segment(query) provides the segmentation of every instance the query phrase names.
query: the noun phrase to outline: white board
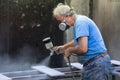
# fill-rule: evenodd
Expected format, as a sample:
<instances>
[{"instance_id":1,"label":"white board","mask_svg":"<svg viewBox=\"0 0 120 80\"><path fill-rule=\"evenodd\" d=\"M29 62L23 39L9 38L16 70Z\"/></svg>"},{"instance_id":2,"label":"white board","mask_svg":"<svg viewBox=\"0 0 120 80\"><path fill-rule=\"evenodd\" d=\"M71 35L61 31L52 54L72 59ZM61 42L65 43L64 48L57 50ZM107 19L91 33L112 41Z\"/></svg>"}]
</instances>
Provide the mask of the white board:
<instances>
[{"instance_id":1,"label":"white board","mask_svg":"<svg viewBox=\"0 0 120 80\"><path fill-rule=\"evenodd\" d=\"M12 80L12 79L8 77L1 74L0 75L0 80Z\"/></svg>"},{"instance_id":2,"label":"white board","mask_svg":"<svg viewBox=\"0 0 120 80\"><path fill-rule=\"evenodd\" d=\"M75 63L71 63L71 67L72 66L78 69L83 69L83 65L77 62ZM67 65L69 66L68 62Z\"/></svg>"},{"instance_id":3,"label":"white board","mask_svg":"<svg viewBox=\"0 0 120 80\"><path fill-rule=\"evenodd\" d=\"M120 61L115 60L111 60L111 62L112 64L120 66Z\"/></svg>"},{"instance_id":4,"label":"white board","mask_svg":"<svg viewBox=\"0 0 120 80\"><path fill-rule=\"evenodd\" d=\"M60 76L64 76L65 74L61 72L54 69L48 68L50 67L42 66L32 66L32 68L37 70L48 75L52 77Z\"/></svg>"}]
</instances>

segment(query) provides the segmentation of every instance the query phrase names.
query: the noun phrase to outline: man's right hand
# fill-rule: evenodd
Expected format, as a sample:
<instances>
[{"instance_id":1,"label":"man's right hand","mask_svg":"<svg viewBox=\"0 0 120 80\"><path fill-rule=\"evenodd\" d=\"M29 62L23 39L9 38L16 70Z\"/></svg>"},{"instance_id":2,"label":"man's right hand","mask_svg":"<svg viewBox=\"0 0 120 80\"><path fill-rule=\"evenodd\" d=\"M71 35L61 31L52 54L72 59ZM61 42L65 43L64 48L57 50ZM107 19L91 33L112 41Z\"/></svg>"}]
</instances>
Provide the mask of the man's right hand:
<instances>
[{"instance_id":1,"label":"man's right hand","mask_svg":"<svg viewBox=\"0 0 120 80\"><path fill-rule=\"evenodd\" d=\"M55 48L54 46L54 50L57 54L61 54L64 53L64 46L56 46Z\"/></svg>"}]
</instances>

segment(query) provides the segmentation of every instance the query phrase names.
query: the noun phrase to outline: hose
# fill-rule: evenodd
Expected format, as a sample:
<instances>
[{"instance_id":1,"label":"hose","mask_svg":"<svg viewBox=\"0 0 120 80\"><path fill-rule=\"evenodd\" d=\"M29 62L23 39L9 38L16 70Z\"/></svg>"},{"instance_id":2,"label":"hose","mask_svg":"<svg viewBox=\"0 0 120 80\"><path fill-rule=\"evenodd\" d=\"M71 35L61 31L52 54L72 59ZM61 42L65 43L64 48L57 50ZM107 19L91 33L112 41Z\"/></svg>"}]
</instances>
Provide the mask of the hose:
<instances>
[{"instance_id":1,"label":"hose","mask_svg":"<svg viewBox=\"0 0 120 80\"><path fill-rule=\"evenodd\" d=\"M68 65L69 65L72 76L72 79L75 80L76 80L74 74L74 72L73 72L70 60L70 57L66 57L68 58Z\"/></svg>"}]
</instances>

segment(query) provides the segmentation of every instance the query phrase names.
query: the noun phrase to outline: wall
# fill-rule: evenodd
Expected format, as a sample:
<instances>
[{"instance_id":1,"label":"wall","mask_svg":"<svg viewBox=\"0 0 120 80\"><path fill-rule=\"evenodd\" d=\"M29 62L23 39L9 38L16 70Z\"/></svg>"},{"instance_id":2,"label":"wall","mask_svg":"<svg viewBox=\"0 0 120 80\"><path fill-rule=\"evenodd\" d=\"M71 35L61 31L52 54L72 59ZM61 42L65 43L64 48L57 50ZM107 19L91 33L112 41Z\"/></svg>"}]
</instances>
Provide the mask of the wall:
<instances>
[{"instance_id":1,"label":"wall","mask_svg":"<svg viewBox=\"0 0 120 80\"><path fill-rule=\"evenodd\" d=\"M108 49L108 51L112 59L120 60L120 53L119 48L120 50L120 43L119 45L120 39L119 35L120 33L120 21L119 23L120 19L120 1L118 0L104 0L104 2L101 0L93 0L93 19L99 27L101 31L105 41L106 45Z\"/></svg>"}]
</instances>

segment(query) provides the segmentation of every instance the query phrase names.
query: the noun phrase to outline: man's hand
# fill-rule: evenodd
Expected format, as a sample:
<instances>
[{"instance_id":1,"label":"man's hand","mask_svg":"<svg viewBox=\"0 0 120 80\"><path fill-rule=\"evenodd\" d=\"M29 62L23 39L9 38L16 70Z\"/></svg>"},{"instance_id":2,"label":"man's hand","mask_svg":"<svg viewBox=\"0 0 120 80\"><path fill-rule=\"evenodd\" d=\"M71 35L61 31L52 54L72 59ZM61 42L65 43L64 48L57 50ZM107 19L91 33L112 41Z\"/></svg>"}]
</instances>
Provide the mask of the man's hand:
<instances>
[{"instance_id":1,"label":"man's hand","mask_svg":"<svg viewBox=\"0 0 120 80\"><path fill-rule=\"evenodd\" d=\"M70 47L66 49L65 51L65 55L68 59L71 55L72 53L72 47Z\"/></svg>"},{"instance_id":2,"label":"man's hand","mask_svg":"<svg viewBox=\"0 0 120 80\"><path fill-rule=\"evenodd\" d=\"M65 49L64 51L64 46L56 46L54 49L57 54L61 54L64 53Z\"/></svg>"}]
</instances>

